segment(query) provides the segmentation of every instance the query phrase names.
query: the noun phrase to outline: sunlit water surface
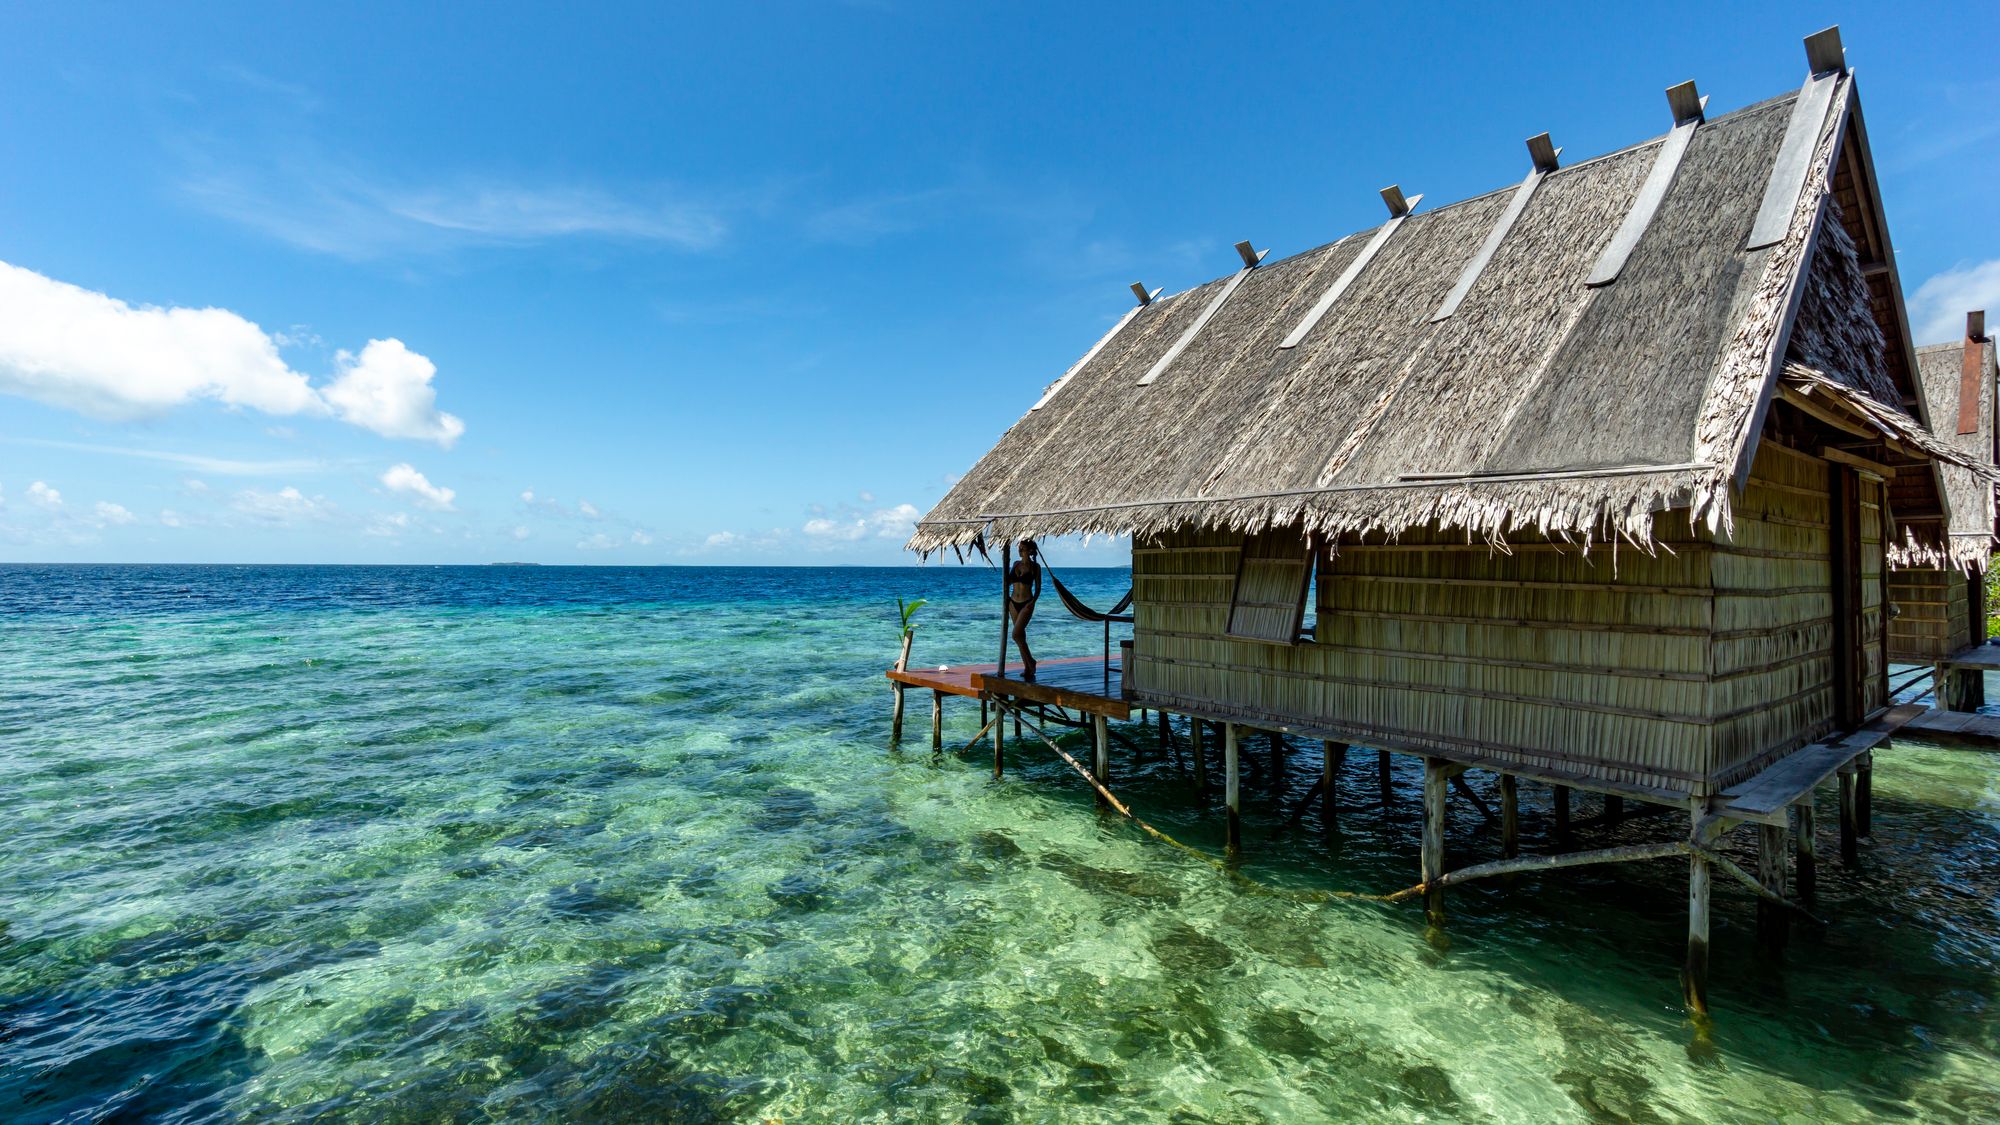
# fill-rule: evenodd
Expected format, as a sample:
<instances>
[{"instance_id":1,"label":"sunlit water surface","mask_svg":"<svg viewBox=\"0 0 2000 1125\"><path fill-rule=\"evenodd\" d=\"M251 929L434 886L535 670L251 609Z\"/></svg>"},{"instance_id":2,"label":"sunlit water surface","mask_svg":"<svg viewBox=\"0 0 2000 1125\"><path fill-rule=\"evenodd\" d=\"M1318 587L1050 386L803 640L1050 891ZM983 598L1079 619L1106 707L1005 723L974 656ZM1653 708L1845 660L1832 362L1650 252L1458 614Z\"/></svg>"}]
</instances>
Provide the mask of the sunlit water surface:
<instances>
[{"instance_id":1,"label":"sunlit water surface","mask_svg":"<svg viewBox=\"0 0 2000 1125\"><path fill-rule=\"evenodd\" d=\"M1103 813L1055 755L1022 746L996 785L987 753L930 755L927 699L914 700L904 749L885 747L897 596L924 596L917 664L992 660L996 582L983 570L11 567L0 578L0 1112L20 1120L715 1120L1642 1121L1975 1119L1999 1114L2000 810L1992 756L1903 745L1878 757L1874 839L1857 871L1839 866L1830 813L1822 816L1822 931L1799 930L1782 967L1755 957L1750 898L1719 880L1713 1048L1700 1046L1677 1006L1686 870L1680 861L1580 870L1452 891L1448 944L1427 939L1414 905L1315 904L1232 880ZM1328 839L1316 808L1286 826L1319 768L1317 746L1294 746L1282 769L1254 742L1246 780L1248 877L1268 887L1389 890L1415 881L1418 783L1406 768L1387 811L1374 804L1373 754L1352 756L1338 835ZM1219 852L1221 820L1136 723L1116 758L1119 789L1144 816L1192 845ZM1037 626L1043 656L1094 653L1103 638L1050 603ZM1449 841L1455 863L1495 856L1498 840L1469 804L1455 805ZM1099 605L1124 592L1124 572L1076 571L1073 586ZM961 746L978 728L976 704L948 701L946 739ZM1545 846L1547 792L1523 794L1528 847ZM1684 825L1654 817L1598 841L1672 838Z\"/></svg>"}]
</instances>

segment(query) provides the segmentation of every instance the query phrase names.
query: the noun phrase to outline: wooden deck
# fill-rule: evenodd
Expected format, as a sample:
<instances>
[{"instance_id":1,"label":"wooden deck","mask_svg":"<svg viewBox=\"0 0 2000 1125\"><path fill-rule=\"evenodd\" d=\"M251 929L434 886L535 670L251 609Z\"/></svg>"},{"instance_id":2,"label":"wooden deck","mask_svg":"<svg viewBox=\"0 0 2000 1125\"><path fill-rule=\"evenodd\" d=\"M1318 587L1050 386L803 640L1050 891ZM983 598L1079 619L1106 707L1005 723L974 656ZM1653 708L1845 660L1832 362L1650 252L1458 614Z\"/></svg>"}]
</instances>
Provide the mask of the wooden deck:
<instances>
[{"instance_id":1,"label":"wooden deck","mask_svg":"<svg viewBox=\"0 0 2000 1125\"><path fill-rule=\"evenodd\" d=\"M1963 649L1949 657L1936 662L1939 673L1955 670L1974 670L1982 672L2000 672L2000 644L1982 643Z\"/></svg>"},{"instance_id":2,"label":"wooden deck","mask_svg":"<svg viewBox=\"0 0 2000 1125\"><path fill-rule=\"evenodd\" d=\"M1107 675L1106 661L1098 656L1039 660L1035 681L1021 679L1021 666L1011 661L1003 674L994 663L960 665L934 669L912 668L901 671L888 670L887 678L907 686L961 697L976 697L988 693L1032 703L1050 704L1118 720L1130 719L1131 707L1122 697L1122 668L1117 658L1110 661Z\"/></svg>"},{"instance_id":3,"label":"wooden deck","mask_svg":"<svg viewBox=\"0 0 2000 1125\"><path fill-rule=\"evenodd\" d=\"M1716 810L1723 817L1762 822L1782 822L1786 809L1859 756L1887 743L1899 730L1906 729L1926 713L1938 713L1916 704L1906 704L1893 708L1870 723L1846 735L1802 748L1785 756L1755 776L1725 790L1721 796L1728 802Z\"/></svg>"},{"instance_id":4,"label":"wooden deck","mask_svg":"<svg viewBox=\"0 0 2000 1125\"><path fill-rule=\"evenodd\" d=\"M1905 725L1899 735L1904 739L1978 750L2000 750L2000 716L1930 709Z\"/></svg>"}]
</instances>

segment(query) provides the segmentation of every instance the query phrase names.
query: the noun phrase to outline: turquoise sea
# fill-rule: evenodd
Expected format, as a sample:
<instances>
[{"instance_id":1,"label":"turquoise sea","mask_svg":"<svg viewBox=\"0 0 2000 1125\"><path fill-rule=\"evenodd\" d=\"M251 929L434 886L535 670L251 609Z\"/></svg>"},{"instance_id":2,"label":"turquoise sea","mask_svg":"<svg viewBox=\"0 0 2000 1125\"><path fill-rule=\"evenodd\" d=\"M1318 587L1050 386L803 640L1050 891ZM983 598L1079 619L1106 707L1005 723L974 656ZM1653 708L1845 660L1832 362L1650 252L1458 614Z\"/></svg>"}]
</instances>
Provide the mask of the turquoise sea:
<instances>
[{"instance_id":1,"label":"turquoise sea","mask_svg":"<svg viewBox=\"0 0 2000 1125\"><path fill-rule=\"evenodd\" d=\"M0 567L0 1115L11 1121L1560 1121L1974 1120L2000 1117L2000 758L1905 745L1878 758L1874 837L1858 870L1844 870L1823 814L1820 930L1799 929L1782 965L1757 958L1749 896L1718 880L1712 1044L1699 1041L1678 1008L1685 863L1580 869L1451 891L1448 942L1427 938L1416 904L1312 903L1232 879L1107 815L1054 754L1021 745L996 784L987 752L930 754L927 700L914 700L902 750L886 747L897 597L924 597L916 664L992 660L998 583L988 569ZM1387 891L1416 880L1418 779L1405 772L1389 808L1375 804L1373 755L1353 754L1340 791L1351 808L1329 836L1316 809L1287 824L1320 767L1316 745L1275 760L1258 744L1248 761L1245 875L1264 887ZM1114 760L1118 788L1142 815L1183 841L1219 854L1222 818L1137 723ZM1102 636L1049 601L1036 626L1043 657L1095 653ZM1448 842L1455 863L1497 855L1495 832L1459 803ZM1086 600L1109 605L1128 583L1122 570L1066 574ZM1527 846L1544 845L1547 792L1524 789ZM945 727L954 747L977 730L977 705L950 700ZM1670 839L1682 824L1654 817L1599 840Z\"/></svg>"}]
</instances>

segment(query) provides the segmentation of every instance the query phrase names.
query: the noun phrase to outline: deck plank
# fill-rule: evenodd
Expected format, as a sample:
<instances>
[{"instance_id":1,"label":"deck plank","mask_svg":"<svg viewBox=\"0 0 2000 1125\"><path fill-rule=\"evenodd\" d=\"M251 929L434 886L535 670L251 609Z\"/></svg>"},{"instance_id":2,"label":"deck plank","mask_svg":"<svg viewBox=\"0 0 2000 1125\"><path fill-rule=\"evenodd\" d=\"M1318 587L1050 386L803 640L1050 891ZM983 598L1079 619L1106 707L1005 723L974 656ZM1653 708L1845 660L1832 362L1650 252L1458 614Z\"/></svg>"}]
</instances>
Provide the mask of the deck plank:
<instances>
[{"instance_id":1,"label":"deck plank","mask_svg":"<svg viewBox=\"0 0 2000 1125\"><path fill-rule=\"evenodd\" d=\"M1725 790L1722 795L1729 802L1717 811L1725 816L1768 817L1778 813L1808 793L1852 759L1888 741L1891 736L1929 710L1919 704L1903 704L1849 734L1793 752L1751 778Z\"/></svg>"},{"instance_id":2,"label":"deck plank","mask_svg":"<svg viewBox=\"0 0 2000 1125\"><path fill-rule=\"evenodd\" d=\"M2000 716L1977 713L1964 713L1930 710L1904 726L1899 735L1914 741L1932 742L1957 747L1992 751L2000 749Z\"/></svg>"},{"instance_id":3,"label":"deck plank","mask_svg":"<svg viewBox=\"0 0 2000 1125\"><path fill-rule=\"evenodd\" d=\"M925 668L889 669L885 675L893 682L961 697L977 697L988 692L1025 701L1065 707L1121 720L1130 719L1131 707L1122 697L1122 666L1117 658L1110 661L1107 687L1106 661L1099 657L1075 657L1039 660L1035 681L1022 680L1020 664L1010 661L1004 674L992 663Z\"/></svg>"}]
</instances>

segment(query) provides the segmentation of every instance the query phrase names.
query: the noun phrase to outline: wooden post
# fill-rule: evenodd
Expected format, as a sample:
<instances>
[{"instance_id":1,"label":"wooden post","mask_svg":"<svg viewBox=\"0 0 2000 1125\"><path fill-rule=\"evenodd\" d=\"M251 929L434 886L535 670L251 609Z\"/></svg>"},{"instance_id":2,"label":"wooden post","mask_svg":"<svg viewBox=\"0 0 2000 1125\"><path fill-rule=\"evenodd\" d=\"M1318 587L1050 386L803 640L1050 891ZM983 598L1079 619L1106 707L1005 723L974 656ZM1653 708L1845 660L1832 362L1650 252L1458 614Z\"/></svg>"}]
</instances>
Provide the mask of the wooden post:
<instances>
[{"instance_id":1,"label":"wooden post","mask_svg":"<svg viewBox=\"0 0 2000 1125\"><path fill-rule=\"evenodd\" d=\"M1939 701L1944 709L1956 712L1975 712L1984 704L1983 672L1977 669L1959 668L1948 669L1941 663L1933 675Z\"/></svg>"},{"instance_id":2,"label":"wooden post","mask_svg":"<svg viewBox=\"0 0 2000 1125\"><path fill-rule=\"evenodd\" d=\"M1839 787L1838 811L1841 861L1844 867L1855 867L1858 862L1858 826L1856 816L1856 771L1849 765L1840 769L1838 777Z\"/></svg>"},{"instance_id":3,"label":"wooden post","mask_svg":"<svg viewBox=\"0 0 2000 1125\"><path fill-rule=\"evenodd\" d=\"M1205 755L1205 729L1207 724L1199 718L1190 718L1190 734L1195 786L1198 792L1205 792L1208 788L1207 765Z\"/></svg>"},{"instance_id":4,"label":"wooden post","mask_svg":"<svg viewBox=\"0 0 2000 1125\"><path fill-rule=\"evenodd\" d=\"M1571 804L1571 787L1558 785L1553 788L1553 807L1554 829L1558 842L1567 840L1570 836Z\"/></svg>"},{"instance_id":5,"label":"wooden post","mask_svg":"<svg viewBox=\"0 0 2000 1125\"><path fill-rule=\"evenodd\" d=\"M1801 905L1810 908L1814 903L1816 895L1816 813L1813 794L1809 791L1794 805L1797 898Z\"/></svg>"},{"instance_id":6,"label":"wooden post","mask_svg":"<svg viewBox=\"0 0 2000 1125\"><path fill-rule=\"evenodd\" d=\"M1690 1014L1706 1017L1708 1011L1707 993L1709 962L1710 901L1712 876L1709 861L1696 853L1690 857L1688 893L1688 930L1686 954L1682 975L1684 1003Z\"/></svg>"},{"instance_id":7,"label":"wooden post","mask_svg":"<svg viewBox=\"0 0 2000 1125\"><path fill-rule=\"evenodd\" d=\"M893 681L892 729L891 736L892 745L899 745L901 741L905 708L906 685ZM900 653L894 665L896 672L906 671L914 633L907 632L903 635Z\"/></svg>"},{"instance_id":8,"label":"wooden post","mask_svg":"<svg viewBox=\"0 0 2000 1125\"><path fill-rule=\"evenodd\" d=\"M1168 713L1163 710L1158 712L1157 721L1157 741L1163 750L1169 746L1171 734L1170 723Z\"/></svg>"},{"instance_id":9,"label":"wooden post","mask_svg":"<svg viewBox=\"0 0 2000 1125\"><path fill-rule=\"evenodd\" d=\"M996 711L992 723L992 736L994 759L993 766L995 780L1000 779L1003 775L1003 737L1005 722L1005 711ZM996 708L1002 706L996 698L995 703Z\"/></svg>"},{"instance_id":10,"label":"wooden post","mask_svg":"<svg viewBox=\"0 0 2000 1125\"><path fill-rule=\"evenodd\" d=\"M1864 838L1872 838L1872 751L1865 751L1856 758L1856 782L1855 815L1857 835Z\"/></svg>"},{"instance_id":11,"label":"wooden post","mask_svg":"<svg viewBox=\"0 0 2000 1125\"><path fill-rule=\"evenodd\" d=\"M1603 802L1603 813L1606 826L1614 826L1620 823L1624 817L1624 800L1622 796L1614 795L1605 795Z\"/></svg>"},{"instance_id":12,"label":"wooden post","mask_svg":"<svg viewBox=\"0 0 2000 1125\"><path fill-rule=\"evenodd\" d=\"M1759 882L1775 894L1782 896L1787 893L1786 850L1786 829L1780 825L1759 825ZM1785 945L1788 920L1786 911L1774 903L1761 899L1758 904L1757 927L1760 943L1767 954L1775 957L1781 954Z\"/></svg>"},{"instance_id":13,"label":"wooden post","mask_svg":"<svg viewBox=\"0 0 2000 1125\"><path fill-rule=\"evenodd\" d=\"M1092 715L1095 754L1093 769L1096 779L1108 788L1110 764L1108 722L1103 714ZM1099 804L1104 803L1103 795L1098 794Z\"/></svg>"},{"instance_id":14,"label":"wooden post","mask_svg":"<svg viewBox=\"0 0 2000 1125\"><path fill-rule=\"evenodd\" d=\"M1515 858L1519 853L1519 830L1517 778L1509 773L1502 773L1500 778L1502 858Z\"/></svg>"},{"instance_id":15,"label":"wooden post","mask_svg":"<svg viewBox=\"0 0 2000 1125\"><path fill-rule=\"evenodd\" d=\"M1346 743L1328 740L1323 741L1322 794L1323 825L1329 830L1333 828L1337 819L1336 781L1344 762L1348 747Z\"/></svg>"},{"instance_id":16,"label":"wooden post","mask_svg":"<svg viewBox=\"0 0 2000 1125\"><path fill-rule=\"evenodd\" d=\"M1443 922L1443 888L1434 884L1444 873L1444 835L1449 761L1436 758L1425 758L1424 764L1423 802L1424 814L1421 842L1421 880L1428 885L1424 896L1426 921L1433 926L1441 926Z\"/></svg>"},{"instance_id":17,"label":"wooden post","mask_svg":"<svg viewBox=\"0 0 2000 1125\"><path fill-rule=\"evenodd\" d=\"M1011 541L1003 545L1003 553L1001 569L1003 602L1003 610L1000 626L1000 645L999 656L996 666L996 675L1004 676L1006 671L1011 605L1009 587L1009 574L1011 570L1012 548Z\"/></svg>"},{"instance_id":18,"label":"wooden post","mask_svg":"<svg viewBox=\"0 0 2000 1125\"><path fill-rule=\"evenodd\" d=\"M1378 753L1379 781L1380 800L1385 807L1393 801L1392 775L1391 771L1392 765L1390 751L1383 750Z\"/></svg>"},{"instance_id":19,"label":"wooden post","mask_svg":"<svg viewBox=\"0 0 2000 1125\"><path fill-rule=\"evenodd\" d=\"M943 692L934 690L933 695L931 714L931 732L932 744L934 751L942 751L942 708Z\"/></svg>"},{"instance_id":20,"label":"wooden post","mask_svg":"<svg viewBox=\"0 0 2000 1125\"><path fill-rule=\"evenodd\" d=\"M1225 802L1226 806L1226 847L1232 852L1239 850L1241 843L1240 817L1239 728L1235 723L1224 723Z\"/></svg>"},{"instance_id":21,"label":"wooden post","mask_svg":"<svg viewBox=\"0 0 2000 1125\"><path fill-rule=\"evenodd\" d=\"M1286 768L1287 743L1282 733L1274 731L1269 734L1271 748L1272 772L1267 784L1273 790L1282 793Z\"/></svg>"}]
</instances>

